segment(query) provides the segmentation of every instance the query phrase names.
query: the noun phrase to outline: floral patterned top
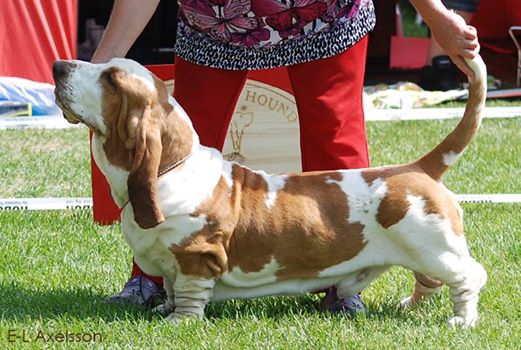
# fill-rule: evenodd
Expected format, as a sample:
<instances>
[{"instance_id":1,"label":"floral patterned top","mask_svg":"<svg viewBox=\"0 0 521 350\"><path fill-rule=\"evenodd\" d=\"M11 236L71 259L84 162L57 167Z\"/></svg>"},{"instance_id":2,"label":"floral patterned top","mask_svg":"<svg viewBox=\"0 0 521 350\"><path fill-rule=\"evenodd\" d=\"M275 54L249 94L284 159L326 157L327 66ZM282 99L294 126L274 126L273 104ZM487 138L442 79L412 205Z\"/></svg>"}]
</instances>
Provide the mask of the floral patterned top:
<instances>
[{"instance_id":1,"label":"floral patterned top","mask_svg":"<svg viewBox=\"0 0 521 350\"><path fill-rule=\"evenodd\" d=\"M223 69L242 70L264 69L301 63L328 57L341 53L352 46L372 30L375 24L375 15L372 0L179 0L180 22L178 26L176 45L176 54L184 59L197 64Z\"/></svg>"}]
</instances>

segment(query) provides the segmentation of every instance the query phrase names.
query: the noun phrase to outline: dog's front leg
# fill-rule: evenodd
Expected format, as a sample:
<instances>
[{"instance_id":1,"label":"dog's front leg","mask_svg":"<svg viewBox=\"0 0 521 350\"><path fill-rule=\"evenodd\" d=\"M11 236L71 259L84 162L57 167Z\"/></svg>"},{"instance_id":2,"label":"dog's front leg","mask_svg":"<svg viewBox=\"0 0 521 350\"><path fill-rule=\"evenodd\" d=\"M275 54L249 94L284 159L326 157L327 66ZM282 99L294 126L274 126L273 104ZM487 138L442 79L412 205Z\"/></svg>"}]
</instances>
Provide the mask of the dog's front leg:
<instances>
[{"instance_id":1,"label":"dog's front leg","mask_svg":"<svg viewBox=\"0 0 521 350\"><path fill-rule=\"evenodd\" d=\"M165 290L167 295L167 299L165 303L157 306L151 311L159 313L163 315L168 315L174 311L175 307L175 303L174 299L175 295L174 293L173 278L169 276L164 276L163 281L163 286Z\"/></svg>"},{"instance_id":2,"label":"dog's front leg","mask_svg":"<svg viewBox=\"0 0 521 350\"><path fill-rule=\"evenodd\" d=\"M166 318L177 324L181 319L195 316L201 319L204 315L204 310L206 305L212 297L216 279L191 276L178 273L174 285L175 298L174 296L175 311Z\"/></svg>"}]
</instances>

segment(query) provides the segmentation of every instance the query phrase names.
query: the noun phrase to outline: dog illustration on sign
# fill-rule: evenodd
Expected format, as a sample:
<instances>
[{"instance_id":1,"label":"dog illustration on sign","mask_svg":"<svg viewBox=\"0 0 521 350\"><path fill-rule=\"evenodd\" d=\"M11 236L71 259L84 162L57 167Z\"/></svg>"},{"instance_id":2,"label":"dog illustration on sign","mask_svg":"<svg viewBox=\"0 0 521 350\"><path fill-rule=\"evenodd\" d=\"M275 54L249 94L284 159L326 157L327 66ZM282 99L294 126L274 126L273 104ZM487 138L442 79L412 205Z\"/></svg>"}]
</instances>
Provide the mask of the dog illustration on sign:
<instances>
[{"instance_id":1,"label":"dog illustration on sign","mask_svg":"<svg viewBox=\"0 0 521 350\"><path fill-rule=\"evenodd\" d=\"M247 80L245 87L239 98L229 130L223 151L225 160L235 161L252 168L258 168L273 172L300 171L299 126L297 122L298 116L294 96L274 86L254 80ZM269 143L264 142L269 139ZM259 148L260 143L263 147Z\"/></svg>"}]
</instances>

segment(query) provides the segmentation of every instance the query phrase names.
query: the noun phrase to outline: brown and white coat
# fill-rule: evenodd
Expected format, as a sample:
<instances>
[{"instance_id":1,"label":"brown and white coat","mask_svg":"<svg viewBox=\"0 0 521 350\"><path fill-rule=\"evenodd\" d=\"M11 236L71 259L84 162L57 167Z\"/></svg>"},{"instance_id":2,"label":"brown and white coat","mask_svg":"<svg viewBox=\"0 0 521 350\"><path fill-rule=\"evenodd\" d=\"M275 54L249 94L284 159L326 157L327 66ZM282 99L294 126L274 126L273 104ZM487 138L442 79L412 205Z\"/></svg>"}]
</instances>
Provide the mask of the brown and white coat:
<instances>
[{"instance_id":1,"label":"brown and white coat","mask_svg":"<svg viewBox=\"0 0 521 350\"><path fill-rule=\"evenodd\" d=\"M201 146L188 117L174 99L168 96L165 86L142 66L130 60L116 59L100 66L76 61L54 63L57 101L69 122L83 122L94 131L92 149L96 162L109 181L114 199L123 210L121 219L124 238L133 249L138 265L148 274L164 276L169 300L157 309L168 314L173 321L188 315L203 316L205 305L211 300L302 293L336 285L339 297L347 297L359 292L390 266L399 265L414 271L417 278L414 294L402 301L402 306L410 306L434 292L444 283L449 286L454 307L453 325L474 326L477 319L477 304L479 291L486 281L486 272L470 255L463 235L462 212L452 193L441 184L442 175L461 154L478 130L484 103L486 70L480 57L468 62L476 75L471 82L469 99L464 117L454 131L430 153L411 164L356 170L344 170L299 174L273 175L251 170L233 162L225 161L217 150Z\"/></svg>"}]
</instances>

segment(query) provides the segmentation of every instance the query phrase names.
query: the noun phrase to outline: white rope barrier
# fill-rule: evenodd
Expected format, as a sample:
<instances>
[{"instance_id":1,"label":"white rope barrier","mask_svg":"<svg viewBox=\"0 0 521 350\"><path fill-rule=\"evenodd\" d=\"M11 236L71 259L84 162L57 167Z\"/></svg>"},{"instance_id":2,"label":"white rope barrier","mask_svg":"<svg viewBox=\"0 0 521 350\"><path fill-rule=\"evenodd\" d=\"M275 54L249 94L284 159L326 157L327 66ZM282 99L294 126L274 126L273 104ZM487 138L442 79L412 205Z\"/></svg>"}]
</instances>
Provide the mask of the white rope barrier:
<instances>
[{"instance_id":1,"label":"white rope barrier","mask_svg":"<svg viewBox=\"0 0 521 350\"><path fill-rule=\"evenodd\" d=\"M419 109L416 108L412 109L365 109L366 121L394 121L417 120L439 120L457 118L462 117L465 108L423 108ZM83 124L70 124L60 115L53 115L51 116L23 117L8 117L0 118L0 130L11 129L27 129L31 128L54 129L64 129L68 128L81 127ZM485 109L485 118L510 118L521 117L521 106L517 107L489 107Z\"/></svg>"},{"instance_id":2,"label":"white rope barrier","mask_svg":"<svg viewBox=\"0 0 521 350\"><path fill-rule=\"evenodd\" d=\"M441 120L446 119L461 118L464 112L464 108L423 108L419 109L365 109L366 121L394 121L417 120ZM486 107L484 113L486 118L490 118L494 119L499 118L510 118L521 117L521 106L517 107Z\"/></svg>"},{"instance_id":3,"label":"white rope barrier","mask_svg":"<svg viewBox=\"0 0 521 350\"><path fill-rule=\"evenodd\" d=\"M54 198L14 198L0 199L0 211L27 211L58 210L85 209L92 208L93 205L92 198ZM462 194L456 196L459 202L464 203L521 203L521 194Z\"/></svg>"},{"instance_id":4,"label":"white rope barrier","mask_svg":"<svg viewBox=\"0 0 521 350\"><path fill-rule=\"evenodd\" d=\"M61 115L51 115L47 116L29 117L24 116L14 117L4 117L0 118L0 130L13 129L31 129L35 128L46 129L65 129L77 127L82 126L79 124L71 124L66 121Z\"/></svg>"},{"instance_id":5,"label":"white rope barrier","mask_svg":"<svg viewBox=\"0 0 521 350\"><path fill-rule=\"evenodd\" d=\"M466 203L521 203L521 194L461 194L456 196L459 202Z\"/></svg>"},{"instance_id":6,"label":"white rope barrier","mask_svg":"<svg viewBox=\"0 0 521 350\"><path fill-rule=\"evenodd\" d=\"M11 211L24 210L58 210L75 209L92 208L93 204L92 198L52 198L12 198L0 199L0 211L6 211L13 210Z\"/></svg>"},{"instance_id":7,"label":"white rope barrier","mask_svg":"<svg viewBox=\"0 0 521 350\"><path fill-rule=\"evenodd\" d=\"M464 108L423 108L421 109L412 109L378 110L374 109L366 110L366 121L393 121L416 120L437 120L459 118L463 115ZM0 211L15 210L61 210L85 208L92 208L92 198L54 198L12 198L0 199ZM53 116L21 117L0 118L0 129L27 129L32 128L55 129L61 129L78 127L83 124L74 125L69 123L60 115ZM462 194L456 196L461 203L521 203L521 194ZM521 116L521 106L517 107L488 107L485 111L485 118L512 118Z\"/></svg>"}]
</instances>

